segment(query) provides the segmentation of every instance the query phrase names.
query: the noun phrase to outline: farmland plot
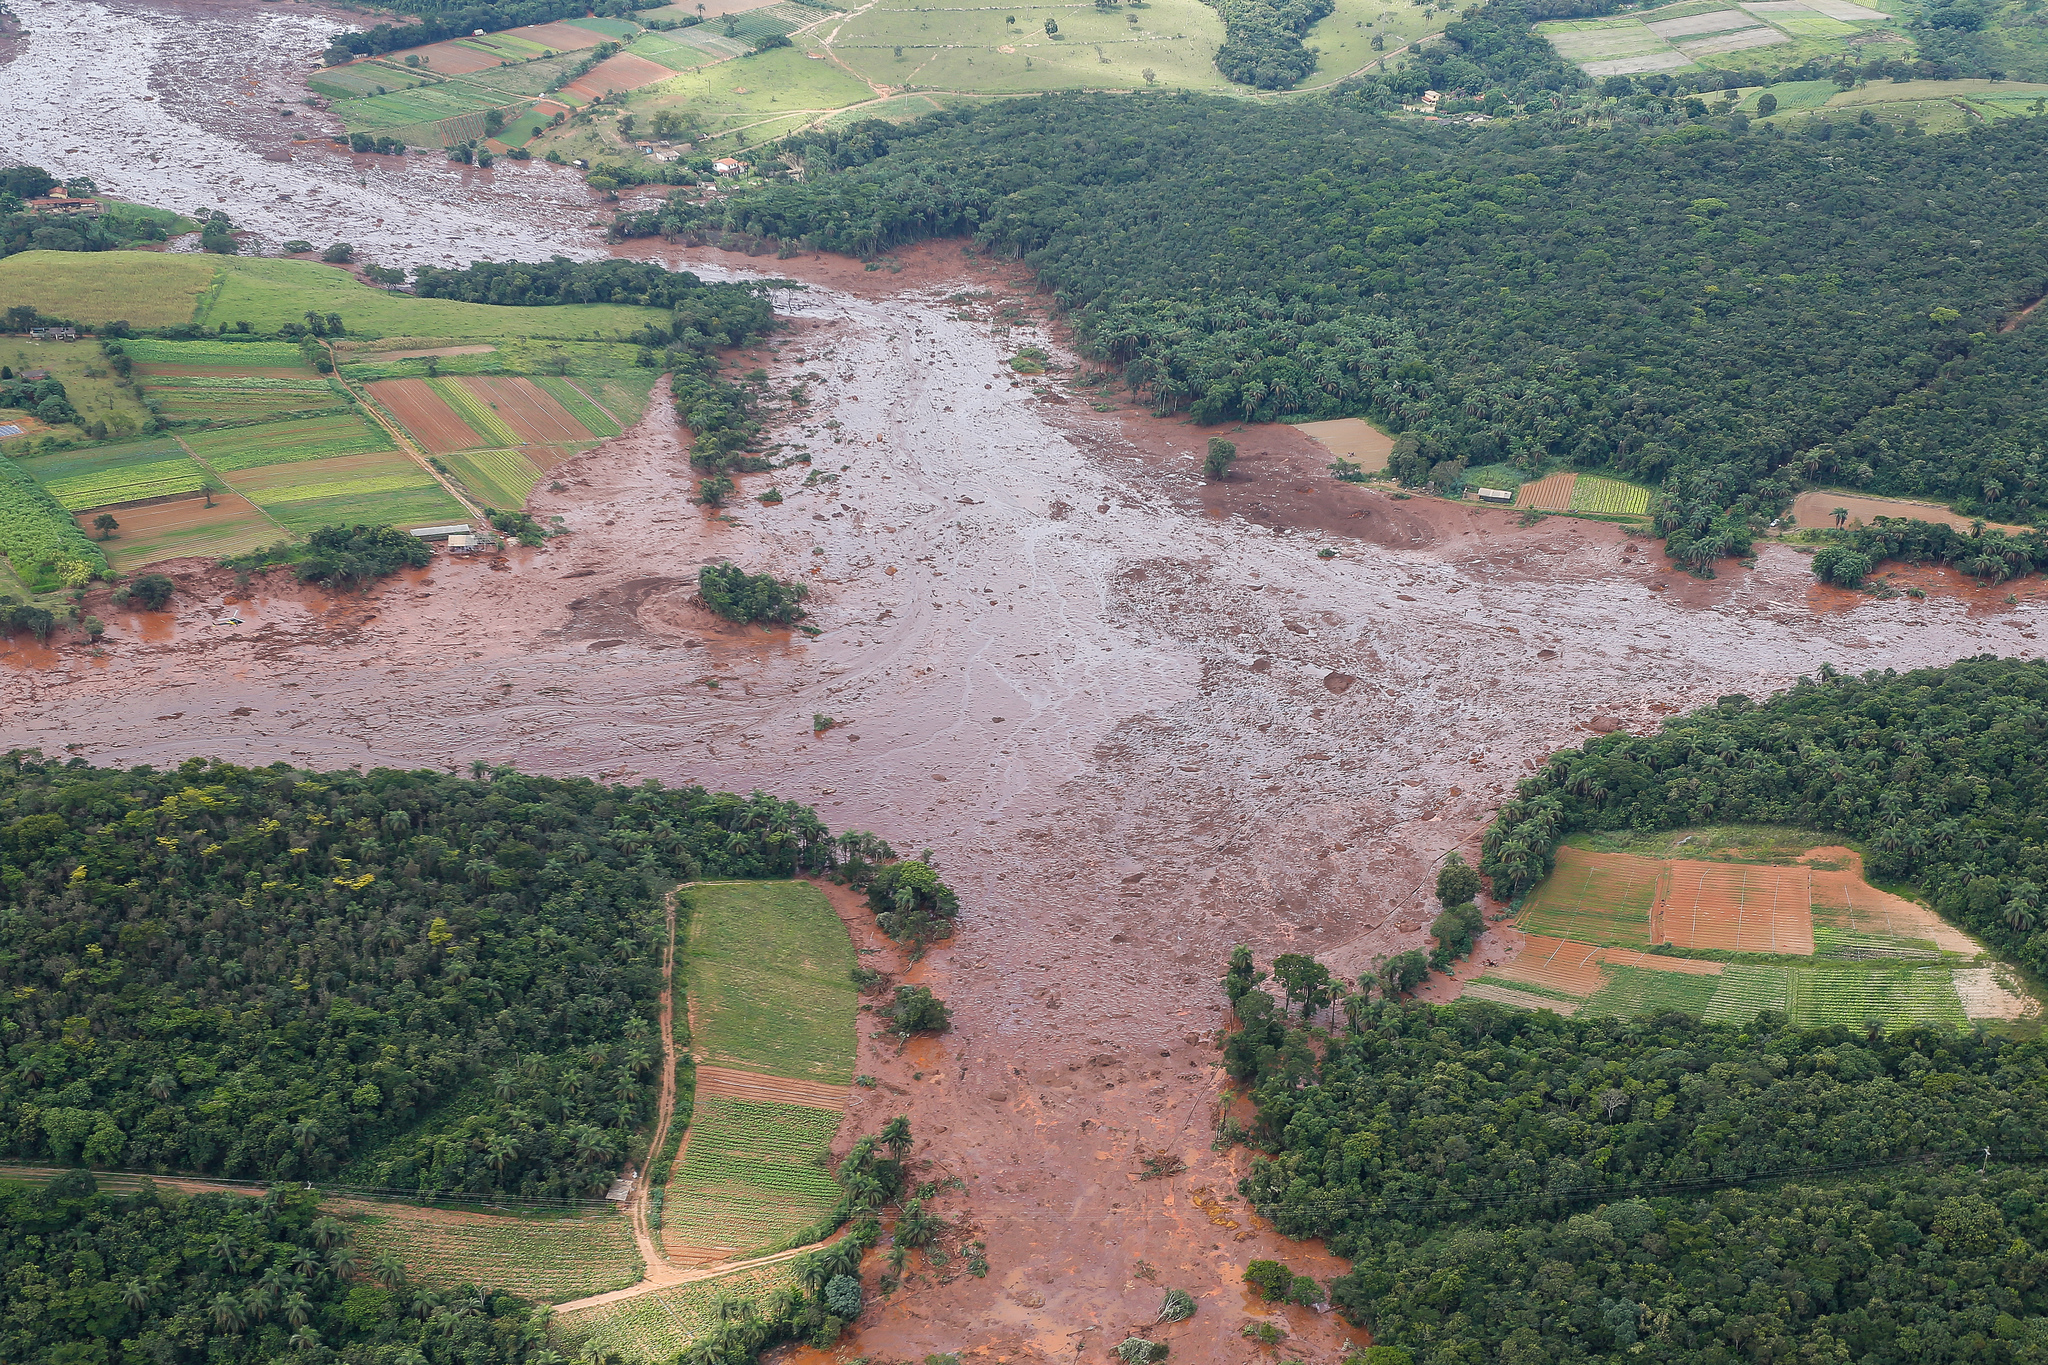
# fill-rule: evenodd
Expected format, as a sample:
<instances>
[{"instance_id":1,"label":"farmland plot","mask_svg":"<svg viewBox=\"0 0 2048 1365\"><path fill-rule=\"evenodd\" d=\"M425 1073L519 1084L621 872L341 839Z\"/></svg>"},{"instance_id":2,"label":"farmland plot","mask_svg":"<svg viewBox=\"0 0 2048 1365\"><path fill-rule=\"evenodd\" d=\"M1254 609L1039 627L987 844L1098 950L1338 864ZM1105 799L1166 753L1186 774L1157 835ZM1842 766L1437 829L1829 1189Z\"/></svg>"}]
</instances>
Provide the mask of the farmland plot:
<instances>
[{"instance_id":1,"label":"farmland plot","mask_svg":"<svg viewBox=\"0 0 2048 1365\"><path fill-rule=\"evenodd\" d=\"M1790 988L1790 971L1783 967L1738 963L1728 965L1716 982L1716 989L1699 1016L1709 1022L1748 1023L1762 1010L1785 1012Z\"/></svg>"},{"instance_id":2,"label":"farmland plot","mask_svg":"<svg viewBox=\"0 0 2048 1365\"><path fill-rule=\"evenodd\" d=\"M828 1150L841 1116L838 1111L717 1096L699 1096L682 1159L668 1187L662 1236L683 1260L700 1264L765 1252L819 1221L837 1202L842 1191L827 1169Z\"/></svg>"},{"instance_id":3,"label":"farmland plot","mask_svg":"<svg viewBox=\"0 0 2048 1365\"><path fill-rule=\"evenodd\" d=\"M498 378L479 378L450 381L490 405L493 413L515 433L515 443L535 445L573 443L591 440L592 434L556 398L529 379L512 377Z\"/></svg>"},{"instance_id":4,"label":"farmland plot","mask_svg":"<svg viewBox=\"0 0 2048 1365\"><path fill-rule=\"evenodd\" d=\"M292 531L302 533L330 524L368 523L407 526L447 523L464 519L465 511L428 473L402 454L389 452L262 466L239 471L232 478L232 486Z\"/></svg>"},{"instance_id":5,"label":"farmland plot","mask_svg":"<svg viewBox=\"0 0 2048 1365\"><path fill-rule=\"evenodd\" d=\"M399 1256L413 1281L445 1289L469 1283L501 1288L551 1304L631 1286L645 1271L628 1220L610 1208L581 1217L551 1218L499 1216L349 1200L328 1202L328 1208L353 1228L357 1255L365 1264L388 1253Z\"/></svg>"},{"instance_id":6,"label":"farmland plot","mask_svg":"<svg viewBox=\"0 0 2048 1365\"><path fill-rule=\"evenodd\" d=\"M1527 932L1598 945L1621 944L1645 947L1650 944L1651 913L1663 867L1659 862L1626 854L1595 853L1567 846L1558 850L1556 870L1530 895L1519 923Z\"/></svg>"},{"instance_id":7,"label":"farmland plot","mask_svg":"<svg viewBox=\"0 0 2048 1365\"><path fill-rule=\"evenodd\" d=\"M1664 971L1631 966L1609 965L1607 985L1587 1001L1583 1011L1587 1015L1625 1017L1674 1010L1698 1017L1706 1008L1719 988L1718 973L1711 975Z\"/></svg>"},{"instance_id":8,"label":"farmland plot","mask_svg":"<svg viewBox=\"0 0 2048 1365\"><path fill-rule=\"evenodd\" d=\"M507 510L522 508L544 471L518 449L466 451L440 457L470 491L489 506Z\"/></svg>"},{"instance_id":9,"label":"farmland plot","mask_svg":"<svg viewBox=\"0 0 2048 1365\"><path fill-rule=\"evenodd\" d=\"M555 398L576 421L594 435L606 437L619 434L621 428L615 417L567 378L543 376L532 381L544 391Z\"/></svg>"},{"instance_id":10,"label":"farmland plot","mask_svg":"<svg viewBox=\"0 0 2048 1365\"><path fill-rule=\"evenodd\" d=\"M520 435L499 415L496 402L472 388L463 380L450 378L425 381L462 420L465 425L486 438L486 444L497 446L517 445L521 443Z\"/></svg>"},{"instance_id":11,"label":"farmland plot","mask_svg":"<svg viewBox=\"0 0 2048 1365\"><path fill-rule=\"evenodd\" d=\"M160 439L40 457L21 462L68 512L199 491L207 475L175 442Z\"/></svg>"},{"instance_id":12,"label":"farmland plot","mask_svg":"<svg viewBox=\"0 0 2048 1365\"><path fill-rule=\"evenodd\" d=\"M388 435L353 411L320 417L195 433L184 438L188 449L211 468L224 474L245 469L394 450Z\"/></svg>"},{"instance_id":13,"label":"farmland plot","mask_svg":"<svg viewBox=\"0 0 2048 1365\"><path fill-rule=\"evenodd\" d=\"M584 1354L614 1353L645 1365L671 1360L715 1322L715 1302L729 1296L762 1306L777 1290L794 1283L794 1273L787 1262L744 1270L668 1288L615 1303L579 1311L557 1319L557 1325L576 1341Z\"/></svg>"},{"instance_id":14,"label":"farmland plot","mask_svg":"<svg viewBox=\"0 0 2048 1365\"><path fill-rule=\"evenodd\" d=\"M1522 484L1515 503L1519 508L1556 512L1570 511L1574 486L1581 475L1571 471L1564 471Z\"/></svg>"},{"instance_id":15,"label":"farmland plot","mask_svg":"<svg viewBox=\"0 0 2048 1365\"><path fill-rule=\"evenodd\" d=\"M698 1060L734 1069L844 1086L852 1081L858 997L848 972L857 962L846 929L822 893L804 882L763 882L695 888L687 893L691 913L684 961Z\"/></svg>"},{"instance_id":16,"label":"farmland plot","mask_svg":"<svg viewBox=\"0 0 2048 1365\"><path fill-rule=\"evenodd\" d=\"M123 350L132 360L148 364L219 367L224 372L247 372L251 370L280 370L292 373L309 373L302 353L297 345L275 342L212 342L168 341L145 338L133 338L122 341Z\"/></svg>"},{"instance_id":17,"label":"farmland plot","mask_svg":"<svg viewBox=\"0 0 2048 1365\"><path fill-rule=\"evenodd\" d=\"M1648 515L1650 490L1617 480L1580 473L1572 487L1568 504L1571 511L1610 515Z\"/></svg>"},{"instance_id":18,"label":"farmland plot","mask_svg":"<svg viewBox=\"0 0 2048 1365\"><path fill-rule=\"evenodd\" d=\"M393 379L376 381L365 386L370 395L396 418L426 450L438 454L460 450L517 444L508 431L497 443L481 435L464 421L450 406L443 393L425 379Z\"/></svg>"},{"instance_id":19,"label":"farmland plot","mask_svg":"<svg viewBox=\"0 0 2048 1365\"><path fill-rule=\"evenodd\" d=\"M207 507L208 498L193 496L118 512L119 528L113 539L98 543L115 570L125 573L171 559L187 557L217 558L250 550L282 540L289 534L252 502L232 492L216 492ZM91 525L92 511L79 514L80 529L97 536Z\"/></svg>"}]
</instances>

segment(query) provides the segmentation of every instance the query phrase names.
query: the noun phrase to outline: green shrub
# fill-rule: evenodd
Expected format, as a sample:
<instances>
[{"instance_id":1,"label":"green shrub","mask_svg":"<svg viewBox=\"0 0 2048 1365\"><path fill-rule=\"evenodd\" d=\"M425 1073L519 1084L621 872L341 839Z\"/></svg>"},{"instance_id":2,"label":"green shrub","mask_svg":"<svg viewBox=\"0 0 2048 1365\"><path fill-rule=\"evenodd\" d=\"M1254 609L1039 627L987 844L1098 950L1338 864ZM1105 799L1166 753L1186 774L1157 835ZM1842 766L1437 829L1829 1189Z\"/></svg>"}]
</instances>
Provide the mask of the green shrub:
<instances>
[{"instance_id":1,"label":"green shrub","mask_svg":"<svg viewBox=\"0 0 2048 1365\"><path fill-rule=\"evenodd\" d=\"M728 560L700 568L699 579L700 593L707 607L722 618L745 624L760 621L792 623L802 619L805 613L799 605L810 594L807 584L780 581L770 574L750 575Z\"/></svg>"}]
</instances>

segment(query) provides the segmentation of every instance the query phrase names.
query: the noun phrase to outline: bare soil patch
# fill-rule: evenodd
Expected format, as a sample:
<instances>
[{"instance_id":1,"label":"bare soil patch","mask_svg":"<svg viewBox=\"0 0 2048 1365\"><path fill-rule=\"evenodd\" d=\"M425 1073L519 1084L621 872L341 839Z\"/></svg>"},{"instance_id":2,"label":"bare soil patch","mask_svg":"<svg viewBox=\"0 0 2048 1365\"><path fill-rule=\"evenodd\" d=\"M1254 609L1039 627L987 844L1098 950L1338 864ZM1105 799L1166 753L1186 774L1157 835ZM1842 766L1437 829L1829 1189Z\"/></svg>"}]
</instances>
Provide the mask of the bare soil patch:
<instances>
[{"instance_id":1,"label":"bare soil patch","mask_svg":"<svg viewBox=\"0 0 2048 1365\"><path fill-rule=\"evenodd\" d=\"M1572 494L1579 475L1573 471L1562 471L1522 485L1515 500L1518 508L1555 512L1570 511Z\"/></svg>"},{"instance_id":2,"label":"bare soil patch","mask_svg":"<svg viewBox=\"0 0 2048 1365\"><path fill-rule=\"evenodd\" d=\"M621 52L600 63L590 71L565 87L592 99L618 91L634 89L673 77L676 73L668 68L633 54Z\"/></svg>"},{"instance_id":3,"label":"bare soil patch","mask_svg":"<svg viewBox=\"0 0 2048 1365\"><path fill-rule=\"evenodd\" d=\"M1808 869L1679 860L1670 864L1666 888L1652 914L1653 941L1681 947L1724 949L1741 952L1810 956L1814 951L1811 874Z\"/></svg>"},{"instance_id":4,"label":"bare soil patch","mask_svg":"<svg viewBox=\"0 0 2048 1365\"><path fill-rule=\"evenodd\" d=\"M1947 525L1958 530L1970 530L1973 521L1940 504L1807 489L1796 497L1792 509L1798 527L1806 529L1833 527L1836 523L1831 511L1839 507L1849 512L1850 524L1871 524L1879 517L1900 517ZM1986 523L2003 530L2018 531L2026 528L1996 523Z\"/></svg>"},{"instance_id":5,"label":"bare soil patch","mask_svg":"<svg viewBox=\"0 0 2048 1365\"><path fill-rule=\"evenodd\" d=\"M459 381L494 405L500 418L527 443L540 445L591 440L593 435L552 396L526 378L473 377Z\"/></svg>"},{"instance_id":6,"label":"bare soil patch","mask_svg":"<svg viewBox=\"0 0 2048 1365\"><path fill-rule=\"evenodd\" d=\"M794 1079L777 1077L709 1065L696 1068L696 1094L704 1096L723 1096L740 1099L793 1104L836 1111L844 1108L848 1093L847 1088Z\"/></svg>"},{"instance_id":7,"label":"bare soil patch","mask_svg":"<svg viewBox=\"0 0 2048 1365\"><path fill-rule=\"evenodd\" d=\"M376 380L364 386L375 399L390 411L427 451L437 454L485 447L491 444L468 426L424 380L412 379Z\"/></svg>"}]
</instances>

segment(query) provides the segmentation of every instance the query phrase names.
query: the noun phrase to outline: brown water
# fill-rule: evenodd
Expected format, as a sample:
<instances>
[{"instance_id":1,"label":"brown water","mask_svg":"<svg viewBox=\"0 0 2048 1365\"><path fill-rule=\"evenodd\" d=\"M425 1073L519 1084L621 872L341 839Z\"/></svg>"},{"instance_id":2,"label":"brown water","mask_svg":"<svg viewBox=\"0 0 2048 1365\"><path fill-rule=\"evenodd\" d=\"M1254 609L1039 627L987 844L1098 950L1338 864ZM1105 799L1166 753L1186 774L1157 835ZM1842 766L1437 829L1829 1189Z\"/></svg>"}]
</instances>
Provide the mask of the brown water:
<instances>
[{"instance_id":1,"label":"brown water","mask_svg":"<svg viewBox=\"0 0 2048 1365\"><path fill-rule=\"evenodd\" d=\"M861 1069L873 1075L841 1139L906 1111L928 1156L969 1187L944 1205L987 1242L990 1276L914 1283L866 1320L853 1351L893 1358L984 1347L996 1358L1068 1361L1115 1343L1178 1284L1202 1302L1193 1322L1164 1331L1180 1360L1242 1360L1243 1262L1270 1254L1324 1277L1336 1263L1273 1235L1231 1200L1248 1155L1209 1152L1223 1093L1212 1040L1223 1016L1215 981L1231 944L1314 953L1347 974L1421 941L1435 860L1474 843L1499 798L1544 755L1617 723L1636 730L1731 691L1761 696L1818 667L1911 667L2034 645L2027 602L1987 616L1957 597L1876 601L1814 589L1803 557L1779 545L1705 583L1668 572L1659 553L1606 524L1395 499L1328 480L1319 449L1287 427L1238 431L1238 474L1220 487L1198 478L1206 430L1093 405L1003 365L1026 342L1058 347L1050 328L958 319L954 292L1024 287L942 245L907 254L904 273L640 247L696 269L814 276L822 285L790 302L796 330L750 357L783 379L813 373L813 421L777 439L808 444L831 482L805 489L801 469L742 479L748 494L781 485L780 508L738 499L725 520L695 506L679 435L659 400L639 427L553 473L567 488L531 501L573 531L543 550L434 566L353 599L187 571L171 617L111 615L102 659L73 644L0 646L0 741L117 764L209 755L252 763L464 767L474 758L550 772L764 790L813 803L835 828L872 828L906 851L929 847L965 905L960 937L915 969L955 1010L955 1031L903 1054L864 1042ZM697 568L721 557L811 582L818 637L718 624L691 600ZM1330 1359L1341 1344L1335 1319L1290 1309L1288 1358ZM1188 1163L1173 1179L1140 1180L1141 1155L1166 1150ZM507 229L544 242L557 207Z\"/></svg>"}]
</instances>

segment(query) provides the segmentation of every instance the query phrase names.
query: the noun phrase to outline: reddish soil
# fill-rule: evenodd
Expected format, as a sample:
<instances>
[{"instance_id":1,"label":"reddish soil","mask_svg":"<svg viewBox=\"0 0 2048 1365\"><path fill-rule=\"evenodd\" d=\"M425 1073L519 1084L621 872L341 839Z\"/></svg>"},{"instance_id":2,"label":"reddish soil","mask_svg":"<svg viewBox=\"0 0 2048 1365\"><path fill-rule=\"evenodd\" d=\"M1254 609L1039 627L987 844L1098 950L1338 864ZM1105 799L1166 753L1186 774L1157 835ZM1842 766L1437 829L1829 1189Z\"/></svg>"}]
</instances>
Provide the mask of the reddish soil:
<instances>
[{"instance_id":1,"label":"reddish soil","mask_svg":"<svg viewBox=\"0 0 2048 1365\"><path fill-rule=\"evenodd\" d=\"M1166 1331L1177 1362L1243 1362L1244 1262L1271 1255L1323 1280L1342 1267L1315 1246L1280 1239L1234 1192L1252 1153L1210 1150L1219 1114L1243 1111L1217 1070L1218 974L1232 944L1312 953L1346 976L1424 940L1439 855L1466 851L1516 780L1599 718L1637 732L1731 691L1761 697L1822 665L1910 668L2023 643L1950 596L1810 606L1807 560L1779 544L1708 582L1677 574L1613 525L1561 517L1523 528L1513 514L1335 484L1324 451L1292 428L1201 429L1171 418L1095 410L1036 294L1013 267L963 259L956 243L897 253L902 270L673 248L655 241L632 251L713 276L745 269L822 286L783 298L792 329L746 356L784 386L813 373L809 418L772 435L814 453L810 487L797 469L742 477L743 495L780 485L779 508L740 498L723 518L686 502L694 483L662 392L637 428L552 471L565 487L530 500L572 534L492 561L437 560L362 597L333 598L267 574L239 596L240 630L214 628L233 576L187 562L172 615L145 622L87 598L112 637L98 660L78 641L0 643L0 743L119 763L174 762L193 753L324 766L502 761L541 771L761 790L814 803L834 829L873 829L903 849L930 848L964 905L960 934L913 967L891 952L862 959L947 999L955 1029L905 1050L865 1037L840 1148L900 1111L910 1117L930 1179L961 1178L941 1210L987 1244L987 1279L926 1272L871 1313L844 1351L896 1361L948 1350L1028 1363L1096 1359L1180 1285L1203 1305L1192 1322ZM716 623L694 602L697 567L722 557L811 583L816 637ZM1335 1319L1292 1308L1283 1359L1334 1360L1346 1336ZM1209 434L1230 434L1242 453L1229 481L1203 482L1196 456ZM1055 353L1054 375L1020 379L1003 362L1027 343ZM866 908L837 893L861 947L879 947ZM1514 936L1496 926L1462 975L1504 955ZM1186 1171L1145 1181L1143 1160L1165 1153Z\"/></svg>"},{"instance_id":2,"label":"reddish soil","mask_svg":"<svg viewBox=\"0 0 2048 1365\"><path fill-rule=\"evenodd\" d=\"M394 60L402 64L407 55L418 55L424 58L427 69L436 74L448 76L462 75L503 65L505 60L489 52L463 46L452 40L389 53L386 60Z\"/></svg>"},{"instance_id":3,"label":"reddish soil","mask_svg":"<svg viewBox=\"0 0 2048 1365\"><path fill-rule=\"evenodd\" d=\"M621 52L610 57L564 88L592 99L618 91L634 89L676 76L673 70L632 54Z\"/></svg>"},{"instance_id":4,"label":"reddish soil","mask_svg":"<svg viewBox=\"0 0 2048 1365\"><path fill-rule=\"evenodd\" d=\"M837 1111L844 1108L848 1092L846 1087L765 1075L720 1067L699 1065L695 1071L695 1094L700 1097L719 1096L761 1101L786 1103Z\"/></svg>"},{"instance_id":5,"label":"reddish soil","mask_svg":"<svg viewBox=\"0 0 2048 1365\"><path fill-rule=\"evenodd\" d=\"M541 445L591 440L593 435L551 396L528 379L477 377L459 381L497 407L497 415L526 443Z\"/></svg>"},{"instance_id":6,"label":"reddish soil","mask_svg":"<svg viewBox=\"0 0 2048 1365\"><path fill-rule=\"evenodd\" d=\"M363 387L397 419L424 449L433 454L486 447L492 444L470 428L426 381L414 379L389 379L370 382Z\"/></svg>"}]
</instances>

